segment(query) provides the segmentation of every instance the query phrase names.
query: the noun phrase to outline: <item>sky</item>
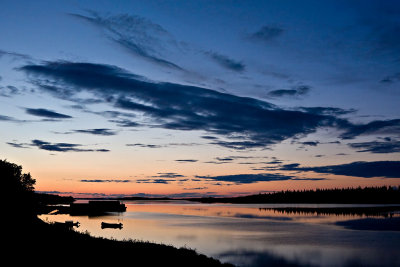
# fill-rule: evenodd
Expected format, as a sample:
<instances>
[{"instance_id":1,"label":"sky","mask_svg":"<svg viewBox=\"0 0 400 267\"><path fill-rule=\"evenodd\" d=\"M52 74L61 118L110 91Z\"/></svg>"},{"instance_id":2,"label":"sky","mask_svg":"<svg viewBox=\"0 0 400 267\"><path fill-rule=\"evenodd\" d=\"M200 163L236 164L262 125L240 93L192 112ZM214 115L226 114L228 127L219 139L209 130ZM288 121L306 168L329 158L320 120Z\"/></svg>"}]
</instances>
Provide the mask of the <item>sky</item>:
<instances>
[{"instance_id":1,"label":"sky","mask_svg":"<svg viewBox=\"0 0 400 267\"><path fill-rule=\"evenodd\" d=\"M400 185L400 3L396 1L171 1L35 1L1 0L0 9L0 158L19 164L36 179L36 191L79 197L113 197L130 196L161 197L235 196L289 190L367 186Z\"/></svg>"}]
</instances>

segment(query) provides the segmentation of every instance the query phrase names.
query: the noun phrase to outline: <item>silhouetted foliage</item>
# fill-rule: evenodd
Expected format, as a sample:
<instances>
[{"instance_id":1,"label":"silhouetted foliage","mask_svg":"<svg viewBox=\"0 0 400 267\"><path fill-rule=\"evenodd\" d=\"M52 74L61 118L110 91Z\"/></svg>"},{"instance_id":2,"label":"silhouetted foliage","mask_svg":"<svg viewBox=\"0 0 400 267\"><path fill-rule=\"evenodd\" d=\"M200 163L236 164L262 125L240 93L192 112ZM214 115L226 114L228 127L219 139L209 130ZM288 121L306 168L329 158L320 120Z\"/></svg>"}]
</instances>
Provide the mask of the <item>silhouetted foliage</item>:
<instances>
[{"instance_id":1,"label":"silhouetted foliage","mask_svg":"<svg viewBox=\"0 0 400 267\"><path fill-rule=\"evenodd\" d=\"M3 199L3 209L7 214L13 216L19 220L29 218L35 216L35 211L37 206L34 197L34 187L36 180L31 177L30 173L22 173L22 166L12 163L11 163L6 160L0 160L0 175L2 186L2 193L0 194Z\"/></svg>"},{"instance_id":2,"label":"silhouetted foliage","mask_svg":"<svg viewBox=\"0 0 400 267\"><path fill-rule=\"evenodd\" d=\"M230 198L193 198L188 200L198 201L206 203L214 203L218 202L223 203L338 203L342 204L346 203L351 204L360 203L389 204L400 203L400 187L385 186L380 187L350 188L321 189L311 190L297 190L289 191L289 190L278 192Z\"/></svg>"},{"instance_id":3,"label":"silhouetted foliage","mask_svg":"<svg viewBox=\"0 0 400 267\"><path fill-rule=\"evenodd\" d=\"M19 194L29 192L33 192L36 180L31 177L30 173L22 173L22 166L12 163L11 163L6 160L0 160L0 170L1 182L6 190L6 191L1 193L12 194Z\"/></svg>"}]
</instances>

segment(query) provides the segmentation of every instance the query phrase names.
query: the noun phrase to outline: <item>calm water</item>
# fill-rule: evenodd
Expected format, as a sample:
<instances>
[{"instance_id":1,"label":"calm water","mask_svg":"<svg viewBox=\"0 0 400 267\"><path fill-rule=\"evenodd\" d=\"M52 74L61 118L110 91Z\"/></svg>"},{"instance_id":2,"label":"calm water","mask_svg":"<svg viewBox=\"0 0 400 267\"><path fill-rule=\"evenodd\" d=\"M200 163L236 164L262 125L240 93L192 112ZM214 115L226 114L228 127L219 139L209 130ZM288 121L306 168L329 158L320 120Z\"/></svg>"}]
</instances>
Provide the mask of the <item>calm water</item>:
<instances>
[{"instance_id":1,"label":"calm water","mask_svg":"<svg viewBox=\"0 0 400 267\"><path fill-rule=\"evenodd\" d=\"M80 222L80 227L75 229L83 232L88 231L94 236L99 236L118 239L133 239L173 245L177 247L185 246L212 257L241 266L283 266L287 265L324 266L400 266L400 231L396 230L400 221L400 214L395 212L391 217L356 215L345 215L306 213L290 213L280 212L270 209L276 207L338 207L338 205L326 205L250 204L198 204L186 202L125 202L128 211L124 213L111 213L104 216L95 217L62 215L42 215L41 219L48 222L72 220ZM388 222L394 229L390 231L364 229L358 224L370 220L379 224ZM123 223L123 229L101 229L101 222L118 223Z\"/></svg>"}]
</instances>

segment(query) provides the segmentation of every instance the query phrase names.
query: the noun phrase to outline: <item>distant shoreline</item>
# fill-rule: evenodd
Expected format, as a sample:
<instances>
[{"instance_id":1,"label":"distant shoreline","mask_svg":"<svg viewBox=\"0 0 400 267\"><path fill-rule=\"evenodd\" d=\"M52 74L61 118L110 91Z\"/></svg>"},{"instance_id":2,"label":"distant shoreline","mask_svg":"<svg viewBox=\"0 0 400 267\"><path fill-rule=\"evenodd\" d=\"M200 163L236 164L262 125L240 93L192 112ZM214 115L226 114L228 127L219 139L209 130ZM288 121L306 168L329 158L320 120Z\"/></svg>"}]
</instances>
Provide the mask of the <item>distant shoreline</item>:
<instances>
[{"instance_id":1,"label":"distant shoreline","mask_svg":"<svg viewBox=\"0 0 400 267\"><path fill-rule=\"evenodd\" d=\"M221 203L244 204L287 204L291 203L308 204L394 204L392 205L400 204L400 187L383 186L381 187L347 188L325 189L285 191L270 193L233 197L208 197L186 198L177 198L159 197L155 198L147 197L97 198L89 198L92 199L104 200L137 201L167 201L176 200L197 202L204 203ZM78 199L89 199L87 198L75 198Z\"/></svg>"}]
</instances>

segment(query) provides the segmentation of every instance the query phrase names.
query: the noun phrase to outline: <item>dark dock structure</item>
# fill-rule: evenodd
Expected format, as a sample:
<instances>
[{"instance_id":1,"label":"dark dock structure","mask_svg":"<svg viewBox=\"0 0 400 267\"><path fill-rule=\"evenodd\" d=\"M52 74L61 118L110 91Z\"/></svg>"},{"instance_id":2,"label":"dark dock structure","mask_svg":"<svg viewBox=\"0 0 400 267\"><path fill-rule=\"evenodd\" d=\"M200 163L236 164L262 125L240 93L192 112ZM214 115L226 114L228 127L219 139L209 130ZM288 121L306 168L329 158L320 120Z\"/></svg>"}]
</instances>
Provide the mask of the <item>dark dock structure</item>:
<instances>
[{"instance_id":1,"label":"dark dock structure","mask_svg":"<svg viewBox=\"0 0 400 267\"><path fill-rule=\"evenodd\" d=\"M70 206L70 214L73 215L79 215L96 214L100 214L108 212L125 212L126 208L125 204L121 203L120 201L112 200L97 200L95 201L90 201L87 203L71 203Z\"/></svg>"}]
</instances>

